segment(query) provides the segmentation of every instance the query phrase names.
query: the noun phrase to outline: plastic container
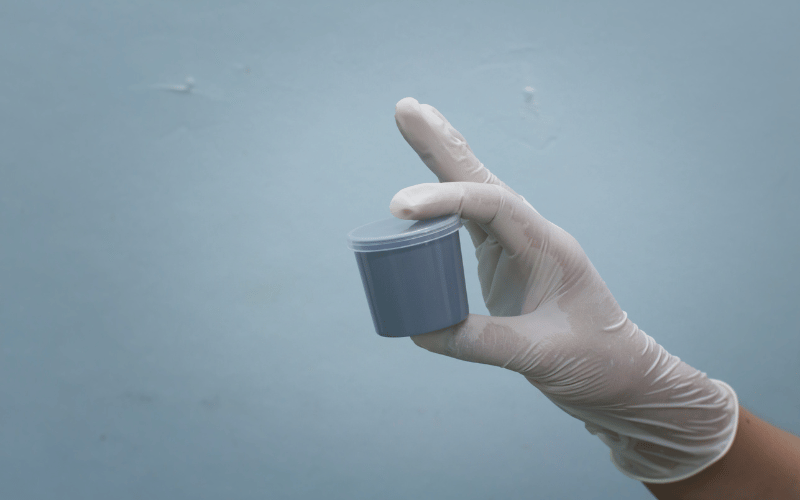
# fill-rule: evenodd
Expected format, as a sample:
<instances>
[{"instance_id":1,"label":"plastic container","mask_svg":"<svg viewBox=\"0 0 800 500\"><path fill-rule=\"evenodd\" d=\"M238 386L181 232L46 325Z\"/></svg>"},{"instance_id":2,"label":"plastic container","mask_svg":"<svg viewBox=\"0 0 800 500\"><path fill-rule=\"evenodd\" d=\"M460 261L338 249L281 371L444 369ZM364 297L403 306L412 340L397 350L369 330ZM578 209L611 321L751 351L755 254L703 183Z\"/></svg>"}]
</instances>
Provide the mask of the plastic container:
<instances>
[{"instance_id":1,"label":"plastic container","mask_svg":"<svg viewBox=\"0 0 800 500\"><path fill-rule=\"evenodd\" d=\"M381 220L356 228L348 234L348 246L355 254L376 332L383 337L406 337L430 332L451 326L466 319L469 312L459 234L462 224L458 213L420 221L391 218Z\"/></svg>"}]
</instances>

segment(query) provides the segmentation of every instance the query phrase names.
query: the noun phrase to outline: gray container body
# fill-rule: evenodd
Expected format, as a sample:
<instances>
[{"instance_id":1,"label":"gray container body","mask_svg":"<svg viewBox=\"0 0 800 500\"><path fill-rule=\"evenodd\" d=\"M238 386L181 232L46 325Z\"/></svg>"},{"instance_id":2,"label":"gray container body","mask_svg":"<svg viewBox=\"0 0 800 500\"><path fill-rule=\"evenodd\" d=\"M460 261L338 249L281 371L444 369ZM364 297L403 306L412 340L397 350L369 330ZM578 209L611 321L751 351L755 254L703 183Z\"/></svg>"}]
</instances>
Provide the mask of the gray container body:
<instances>
[{"instance_id":1,"label":"gray container body","mask_svg":"<svg viewBox=\"0 0 800 500\"><path fill-rule=\"evenodd\" d=\"M387 337L406 337L430 332L451 326L466 319L469 312L459 234L458 230L448 235L422 244L392 250L355 253L376 331L379 335Z\"/></svg>"}]
</instances>

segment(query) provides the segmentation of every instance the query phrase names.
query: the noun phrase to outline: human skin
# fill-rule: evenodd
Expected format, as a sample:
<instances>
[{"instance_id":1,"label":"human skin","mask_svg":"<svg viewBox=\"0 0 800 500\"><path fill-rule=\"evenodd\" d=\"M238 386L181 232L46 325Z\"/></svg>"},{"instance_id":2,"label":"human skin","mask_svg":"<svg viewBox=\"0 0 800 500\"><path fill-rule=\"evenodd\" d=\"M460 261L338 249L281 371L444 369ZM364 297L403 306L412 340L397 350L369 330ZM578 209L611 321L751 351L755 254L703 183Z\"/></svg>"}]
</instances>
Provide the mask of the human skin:
<instances>
[{"instance_id":1,"label":"human skin","mask_svg":"<svg viewBox=\"0 0 800 500\"><path fill-rule=\"evenodd\" d=\"M774 426L757 417L740 406L740 413L736 436L730 450L719 460L696 475L677 482L659 484L643 483L658 500L796 500L800 499L800 438Z\"/></svg>"}]
</instances>

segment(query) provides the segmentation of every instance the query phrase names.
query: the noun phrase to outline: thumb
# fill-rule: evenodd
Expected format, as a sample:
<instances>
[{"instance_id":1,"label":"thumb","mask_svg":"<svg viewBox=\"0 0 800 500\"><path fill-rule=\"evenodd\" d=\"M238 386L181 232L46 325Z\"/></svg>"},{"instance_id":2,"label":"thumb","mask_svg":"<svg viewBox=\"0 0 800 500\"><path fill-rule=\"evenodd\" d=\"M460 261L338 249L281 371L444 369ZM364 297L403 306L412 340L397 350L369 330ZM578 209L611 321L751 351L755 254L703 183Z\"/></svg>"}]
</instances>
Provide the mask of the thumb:
<instances>
[{"instance_id":1,"label":"thumb","mask_svg":"<svg viewBox=\"0 0 800 500\"><path fill-rule=\"evenodd\" d=\"M414 343L429 351L466 361L498 366L521 372L526 369L526 360L532 359L530 355L535 347L535 335L530 335L531 324L528 315L505 317L498 317L473 314L469 314L466 320L447 328L411 337Z\"/></svg>"},{"instance_id":2,"label":"thumb","mask_svg":"<svg viewBox=\"0 0 800 500\"><path fill-rule=\"evenodd\" d=\"M458 213L460 217L479 224L489 235L493 236L510 255L524 255L532 244L532 240L543 241L548 237L551 224L521 197L498 185L468 182L447 182L445 183L425 183L407 187L396 193L390 204L390 212L396 217L403 219L426 219L448 214Z\"/></svg>"}]
</instances>

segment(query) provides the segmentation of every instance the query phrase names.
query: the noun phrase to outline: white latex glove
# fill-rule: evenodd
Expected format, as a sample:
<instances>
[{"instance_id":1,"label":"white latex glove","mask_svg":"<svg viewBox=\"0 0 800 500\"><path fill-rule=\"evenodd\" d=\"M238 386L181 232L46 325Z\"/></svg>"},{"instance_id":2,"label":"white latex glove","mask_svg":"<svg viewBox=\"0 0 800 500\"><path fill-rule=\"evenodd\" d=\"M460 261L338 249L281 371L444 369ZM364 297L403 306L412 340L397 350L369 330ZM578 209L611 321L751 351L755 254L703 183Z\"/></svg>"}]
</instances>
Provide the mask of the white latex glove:
<instances>
[{"instance_id":1,"label":"white latex glove","mask_svg":"<svg viewBox=\"0 0 800 500\"><path fill-rule=\"evenodd\" d=\"M562 410L585 423L585 428L611 447L611 458L616 467L633 479L655 483L673 482L693 475L720 459L731 446L737 426L739 408L735 391L722 381L714 380L669 353L628 319L576 240L565 231L543 218L526 200L488 171L472 152L462 135L434 108L407 97L397 104L395 118L402 135L441 182L415 185L397 192L389 207L397 218L419 220L459 212L475 246L483 297L491 316L471 314L466 320L450 328L412 338L415 343L427 350L467 361L496 365L521 373Z\"/></svg>"}]
</instances>

